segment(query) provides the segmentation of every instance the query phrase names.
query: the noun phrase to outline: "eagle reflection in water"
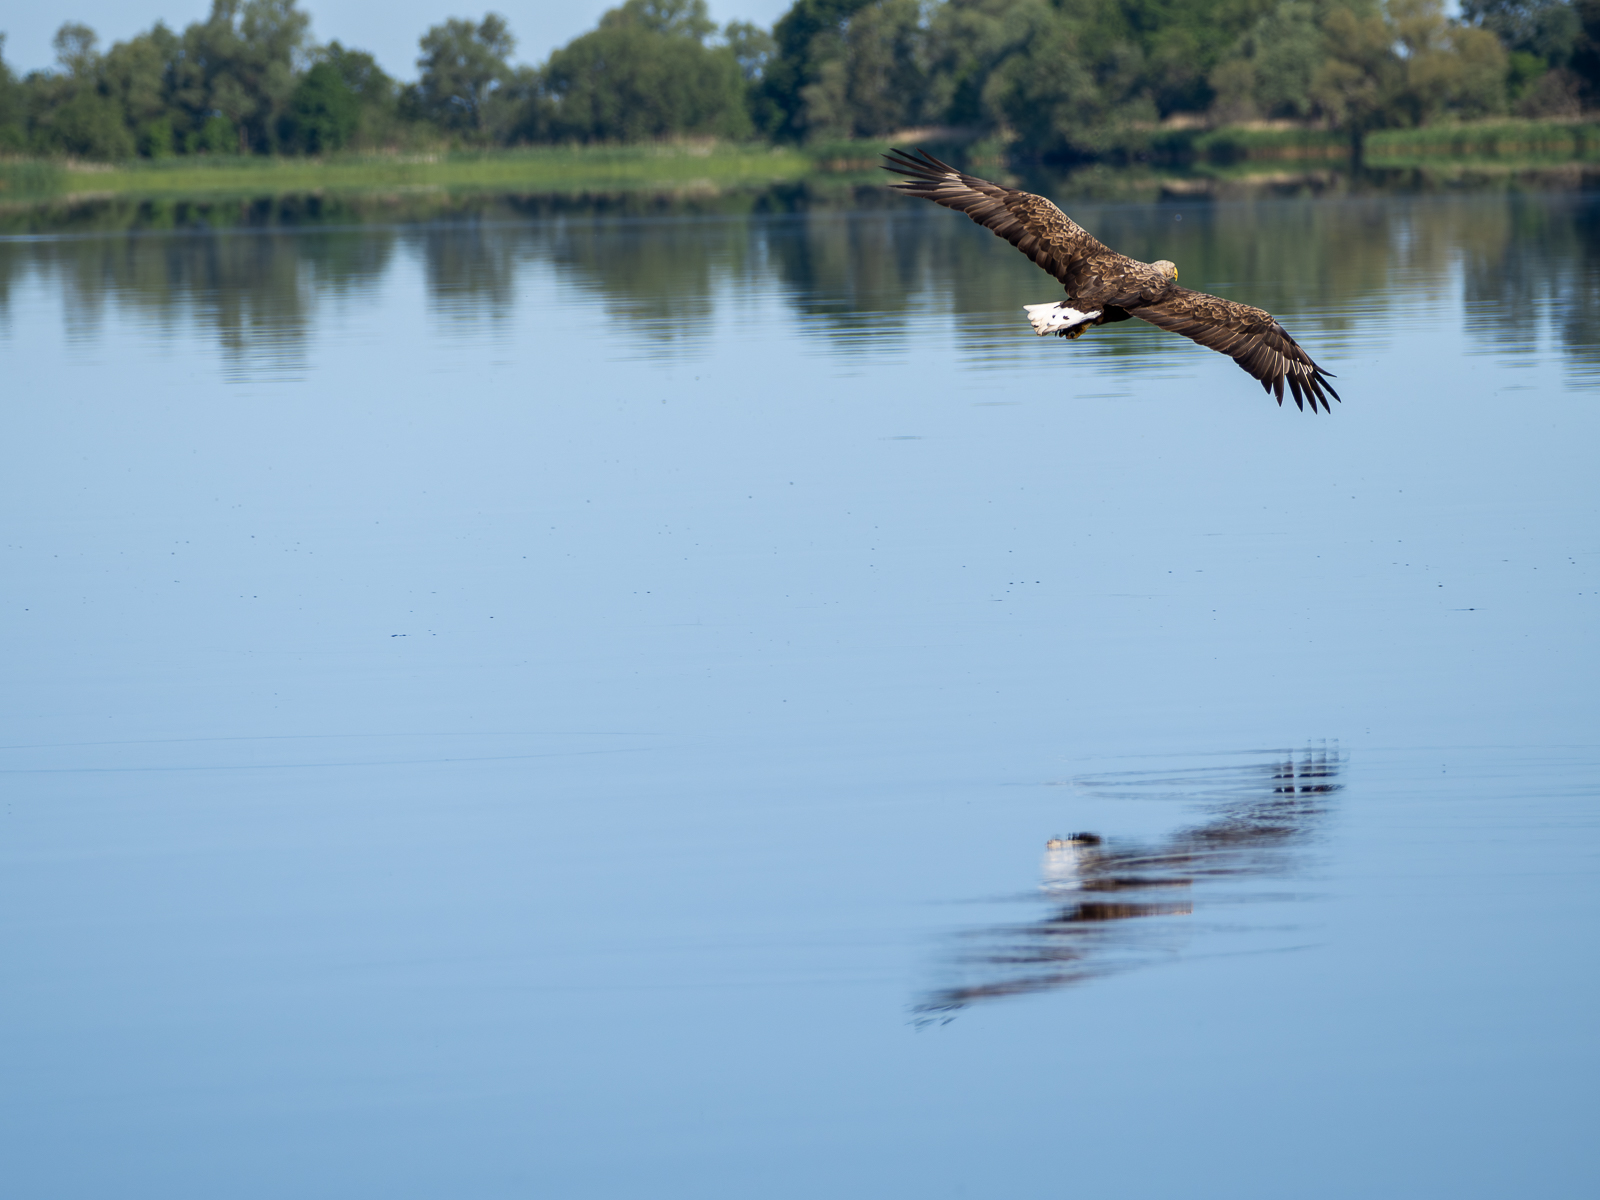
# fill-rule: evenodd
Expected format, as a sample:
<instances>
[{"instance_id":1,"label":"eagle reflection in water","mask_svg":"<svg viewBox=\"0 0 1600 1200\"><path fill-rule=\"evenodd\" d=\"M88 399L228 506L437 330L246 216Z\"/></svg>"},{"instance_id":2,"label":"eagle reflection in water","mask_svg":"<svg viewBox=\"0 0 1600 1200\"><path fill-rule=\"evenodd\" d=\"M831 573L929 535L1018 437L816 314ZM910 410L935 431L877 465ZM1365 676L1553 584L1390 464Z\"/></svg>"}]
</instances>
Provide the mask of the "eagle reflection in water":
<instances>
[{"instance_id":1,"label":"eagle reflection in water","mask_svg":"<svg viewBox=\"0 0 1600 1200\"><path fill-rule=\"evenodd\" d=\"M1170 951L1179 932L1172 923L1135 920L1192 915L1197 898L1219 904L1231 898L1212 885L1243 877L1267 878L1291 873L1297 849L1311 840L1328 809L1329 798L1341 788L1338 777L1342 759L1335 749L1244 765L1171 772L1128 772L1075 782L1102 799L1197 801L1209 816L1203 823L1182 829L1155 843L1124 841L1084 831L1047 841L1041 890L1052 912L1032 923L984 928L966 933L954 963L972 981L932 992L913 1008L917 1024L941 1024L978 1002L1066 987L1138 965Z\"/></svg>"}]
</instances>

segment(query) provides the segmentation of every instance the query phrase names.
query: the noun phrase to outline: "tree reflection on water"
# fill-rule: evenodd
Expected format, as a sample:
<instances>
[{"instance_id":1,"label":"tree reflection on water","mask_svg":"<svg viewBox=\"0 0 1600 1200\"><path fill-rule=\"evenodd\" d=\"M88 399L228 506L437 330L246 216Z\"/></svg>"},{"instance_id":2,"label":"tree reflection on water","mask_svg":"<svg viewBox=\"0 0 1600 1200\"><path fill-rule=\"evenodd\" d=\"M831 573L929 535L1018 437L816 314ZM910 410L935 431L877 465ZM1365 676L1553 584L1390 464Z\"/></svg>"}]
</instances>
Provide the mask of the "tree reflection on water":
<instances>
[{"instance_id":1,"label":"tree reflection on water","mask_svg":"<svg viewBox=\"0 0 1600 1200\"><path fill-rule=\"evenodd\" d=\"M21 280L39 277L60 294L71 335L94 339L108 307L118 306L163 329L209 332L235 377L296 369L335 305L360 307L406 259L419 265L427 305L446 323L505 321L530 300L527 272L540 269L623 316L631 352L702 355L719 318L757 294L780 297L810 334L856 348L864 335L887 349L917 344L930 315L956 315L951 334L968 357L991 359L1066 354L1110 367L1133 358L1197 355L1193 348L1139 329L1104 330L1070 347L1035 344L1019 305L1050 298L1054 285L1025 260L961 218L867 187L815 193L790 185L763 193L704 197L403 199L179 203L63 209L55 230L42 216L18 236L0 236L0 325ZM1068 206L1099 237L1135 256L1174 258L1186 283L1266 307L1335 355L1341 342L1383 342L1420 319L1454 321L1487 353L1533 354L1545 329L1568 362L1586 372L1600 364L1600 199L1589 193L1506 191L1453 195L1362 194L1116 203L1086 200Z\"/></svg>"},{"instance_id":2,"label":"tree reflection on water","mask_svg":"<svg viewBox=\"0 0 1600 1200\"><path fill-rule=\"evenodd\" d=\"M1187 931L1177 923L1150 919L1193 916L1198 905L1215 907L1236 899L1219 886L1230 880L1280 878L1293 874L1301 850L1314 839L1333 795L1340 790L1341 759L1337 751L1319 751L1248 765L1170 772L1133 772L1074 781L1078 787L1103 800L1175 800L1202 805L1208 819L1152 843L1083 832L1050 839L1046 846L1041 892L1049 913L1034 921L975 929L960 936L952 964L966 981L932 991L914 1006L918 1024L946 1023L965 1008L982 1002L1067 987L1164 957L1176 949Z\"/></svg>"}]
</instances>

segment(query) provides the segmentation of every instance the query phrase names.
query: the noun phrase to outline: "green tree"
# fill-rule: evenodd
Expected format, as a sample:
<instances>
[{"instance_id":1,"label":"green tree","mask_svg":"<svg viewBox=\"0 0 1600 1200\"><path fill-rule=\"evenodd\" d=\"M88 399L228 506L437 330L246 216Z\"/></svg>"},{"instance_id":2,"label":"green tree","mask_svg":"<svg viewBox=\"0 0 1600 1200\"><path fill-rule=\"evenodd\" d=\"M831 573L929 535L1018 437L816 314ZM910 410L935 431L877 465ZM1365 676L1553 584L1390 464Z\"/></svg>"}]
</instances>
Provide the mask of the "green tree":
<instances>
[{"instance_id":1,"label":"green tree","mask_svg":"<svg viewBox=\"0 0 1600 1200\"><path fill-rule=\"evenodd\" d=\"M948 0L931 11L928 33L928 87L924 101L927 113L957 126L993 125L1003 119L994 102L996 97L988 82L999 65L1017 54L1025 54L1033 41L1056 22L1059 13L1048 0Z\"/></svg>"},{"instance_id":2,"label":"green tree","mask_svg":"<svg viewBox=\"0 0 1600 1200\"><path fill-rule=\"evenodd\" d=\"M1363 165L1366 134L1383 123L1388 111L1403 86L1403 67L1396 49L1396 33L1381 13L1372 9L1361 15L1349 8L1337 8L1329 14L1324 23L1329 54L1312 80L1311 94L1319 107L1343 129L1350 139L1352 165Z\"/></svg>"},{"instance_id":3,"label":"green tree","mask_svg":"<svg viewBox=\"0 0 1600 1200\"><path fill-rule=\"evenodd\" d=\"M1173 114L1211 107L1221 85L1254 116L1258 84L1271 91L1298 74L1301 89L1312 64L1272 20L1278 0L948 0L933 9L927 23L928 81L922 119L992 130L1029 154L1063 158L1094 156L1113 146L1130 149L1156 121Z\"/></svg>"},{"instance_id":4,"label":"green tree","mask_svg":"<svg viewBox=\"0 0 1600 1200\"><path fill-rule=\"evenodd\" d=\"M1239 38L1277 5L1274 0L1121 0L1111 5L1079 5L1078 20L1088 19L1096 41L1122 37L1138 46L1143 58L1141 83L1163 117L1174 112L1201 112L1210 106L1214 98L1208 79L1211 71L1226 57Z\"/></svg>"},{"instance_id":5,"label":"green tree","mask_svg":"<svg viewBox=\"0 0 1600 1200\"><path fill-rule=\"evenodd\" d=\"M810 47L813 69L811 81L800 88L800 110L795 121L808 138L881 136L916 122L922 115L921 99L926 90L925 37L918 0L874 0L843 21L819 33Z\"/></svg>"},{"instance_id":6,"label":"green tree","mask_svg":"<svg viewBox=\"0 0 1600 1200\"><path fill-rule=\"evenodd\" d=\"M361 101L348 85L336 65L327 61L314 63L300 79L292 93L280 126L280 145L309 154L320 154L342 148L354 134L361 115Z\"/></svg>"},{"instance_id":7,"label":"green tree","mask_svg":"<svg viewBox=\"0 0 1600 1200\"><path fill-rule=\"evenodd\" d=\"M1194 61L1206 66L1214 52L1190 35L1162 40L1156 10L1130 2L1097 3L1089 0L951 0L935 12L929 24L930 87L926 118L987 128L1013 143L1016 150L1028 156L1067 159L1095 156L1114 145L1126 147L1163 114L1162 103L1177 104L1195 88L1189 73ZM1170 60L1180 42L1200 56L1164 80L1151 65L1153 54ZM1231 0L1216 6L1219 22L1238 6ZM1210 101L1202 71L1201 94Z\"/></svg>"},{"instance_id":8,"label":"green tree","mask_svg":"<svg viewBox=\"0 0 1600 1200\"><path fill-rule=\"evenodd\" d=\"M750 22L733 21L723 31L723 39L738 64L744 83L744 96L745 106L752 129L762 129L772 126L776 114L763 92L766 69L776 53L776 43L768 31Z\"/></svg>"},{"instance_id":9,"label":"green tree","mask_svg":"<svg viewBox=\"0 0 1600 1200\"><path fill-rule=\"evenodd\" d=\"M82 82L92 81L98 68L100 57L97 51L98 35L85 24L68 21L60 26L52 39L59 67L71 77Z\"/></svg>"},{"instance_id":10,"label":"green tree","mask_svg":"<svg viewBox=\"0 0 1600 1200\"><path fill-rule=\"evenodd\" d=\"M308 17L297 9L295 0L214 0L207 20L189 25L180 37L161 23L101 54L92 28L69 21L56 34L57 67L32 74L20 85L0 62L0 148L30 147L37 152L100 158L195 153L267 152L279 148L320 152L349 142L369 110L394 123L396 87L369 55L334 44L308 57Z\"/></svg>"},{"instance_id":11,"label":"green tree","mask_svg":"<svg viewBox=\"0 0 1600 1200\"><path fill-rule=\"evenodd\" d=\"M36 151L106 159L133 157L135 146L118 103L101 88L102 59L96 48L98 39L92 28L72 21L61 25L54 38L59 70L29 76L31 142Z\"/></svg>"},{"instance_id":12,"label":"green tree","mask_svg":"<svg viewBox=\"0 0 1600 1200\"><path fill-rule=\"evenodd\" d=\"M296 85L295 69L307 46L309 17L298 9L294 0L214 0L207 20L190 25L183 33L174 69L173 100L184 116L190 148L215 146L217 116L225 117L234 131L238 153L270 152L275 146L278 125Z\"/></svg>"},{"instance_id":13,"label":"green tree","mask_svg":"<svg viewBox=\"0 0 1600 1200\"><path fill-rule=\"evenodd\" d=\"M779 138L798 139L807 135L805 89L821 80L827 62L837 54L837 46L849 19L868 4L871 0L797 0L775 25L772 33L776 50L765 71L761 92L767 123L765 131Z\"/></svg>"},{"instance_id":14,"label":"green tree","mask_svg":"<svg viewBox=\"0 0 1600 1200\"><path fill-rule=\"evenodd\" d=\"M1581 66L1585 30L1579 8L1566 0L1462 0L1461 19L1495 35L1509 54L1506 83L1508 94L1518 112L1528 116L1575 115L1580 111L1583 80L1573 66Z\"/></svg>"},{"instance_id":15,"label":"green tree","mask_svg":"<svg viewBox=\"0 0 1600 1200\"><path fill-rule=\"evenodd\" d=\"M660 36L690 38L702 42L716 31L715 23L710 19L704 0L627 0L624 4L603 14L599 28L636 28Z\"/></svg>"},{"instance_id":16,"label":"green tree","mask_svg":"<svg viewBox=\"0 0 1600 1200\"><path fill-rule=\"evenodd\" d=\"M1461 19L1466 23L1486 30L1495 35L1507 51L1530 54L1540 59L1549 67L1562 67L1568 64L1583 30L1579 12L1568 0L1460 0Z\"/></svg>"},{"instance_id":17,"label":"green tree","mask_svg":"<svg viewBox=\"0 0 1600 1200\"><path fill-rule=\"evenodd\" d=\"M453 18L430 28L420 40L421 54L416 63L422 75L413 93L413 102L420 114L449 130L476 137L485 133L487 113L495 92L512 74L507 59L516 45L505 18L490 12L476 25L469 20Z\"/></svg>"},{"instance_id":18,"label":"green tree","mask_svg":"<svg viewBox=\"0 0 1600 1200\"><path fill-rule=\"evenodd\" d=\"M1060 13L1042 27L1021 50L996 65L983 87L983 103L1015 138L1017 149L1030 156L1063 159L1090 158L1124 139L1129 130L1154 123L1160 113L1146 79L1147 60L1139 42L1129 37L1111 36L1091 20Z\"/></svg>"},{"instance_id":19,"label":"green tree","mask_svg":"<svg viewBox=\"0 0 1600 1200\"><path fill-rule=\"evenodd\" d=\"M1579 81L1586 99L1593 103L1600 95L1600 0L1573 0L1572 7L1578 19L1579 29L1575 39L1569 67Z\"/></svg>"},{"instance_id":20,"label":"green tree","mask_svg":"<svg viewBox=\"0 0 1600 1200\"><path fill-rule=\"evenodd\" d=\"M24 88L4 59L5 34L0 33L0 153L16 153L26 146L26 104Z\"/></svg>"},{"instance_id":21,"label":"green tree","mask_svg":"<svg viewBox=\"0 0 1600 1200\"><path fill-rule=\"evenodd\" d=\"M749 83L758 83L763 77L766 66L776 51L776 43L769 32L750 22L733 21L726 26L722 35L725 43L732 52L743 76Z\"/></svg>"},{"instance_id":22,"label":"green tree","mask_svg":"<svg viewBox=\"0 0 1600 1200\"><path fill-rule=\"evenodd\" d=\"M321 50L320 60L331 65L337 72L344 84L363 106L382 108L393 107L397 91L395 81L384 72L370 53L345 47L336 39Z\"/></svg>"},{"instance_id":23,"label":"green tree","mask_svg":"<svg viewBox=\"0 0 1600 1200\"><path fill-rule=\"evenodd\" d=\"M1507 56L1498 39L1489 31L1454 22L1446 16L1442 0L1389 0L1388 11L1391 27L1403 51L1403 85L1394 100L1394 114L1406 124L1421 125L1447 114L1458 117L1480 117L1504 112Z\"/></svg>"},{"instance_id":24,"label":"green tree","mask_svg":"<svg viewBox=\"0 0 1600 1200\"><path fill-rule=\"evenodd\" d=\"M346 47L334 40L320 51L319 60L332 66L357 103L356 125L344 144L371 147L399 144L413 140L416 135L413 127L401 120L398 109L399 91L396 81L381 69L370 53Z\"/></svg>"},{"instance_id":25,"label":"green tree","mask_svg":"<svg viewBox=\"0 0 1600 1200\"><path fill-rule=\"evenodd\" d=\"M745 99L746 79L733 45L708 46L707 39L716 29L706 13L705 0L631 0L603 15L599 27L552 54L542 73L542 94L550 105L550 136L583 141L632 141L682 135L744 137L752 131Z\"/></svg>"},{"instance_id":26,"label":"green tree","mask_svg":"<svg viewBox=\"0 0 1600 1200\"><path fill-rule=\"evenodd\" d=\"M1215 95L1212 111L1225 120L1235 121L1257 117L1302 119L1310 116L1315 108L1311 93L1311 82L1326 55L1322 30L1316 24L1314 6L1306 0L1285 0L1263 16L1236 42L1229 57L1212 70L1208 80Z\"/></svg>"},{"instance_id":27,"label":"green tree","mask_svg":"<svg viewBox=\"0 0 1600 1200\"><path fill-rule=\"evenodd\" d=\"M156 158L171 154L175 147L173 116L170 101L173 64L178 54L180 38L159 22L149 30L127 41L114 44L100 63L100 86L119 108L140 156Z\"/></svg>"},{"instance_id":28,"label":"green tree","mask_svg":"<svg viewBox=\"0 0 1600 1200\"><path fill-rule=\"evenodd\" d=\"M1389 0L1384 9L1374 7L1361 14L1344 7L1331 12L1324 23L1328 56L1313 81L1312 93L1322 111L1342 126L1350 136L1353 163L1361 164L1366 133L1386 125L1420 125L1443 118L1480 117L1505 111L1508 58L1498 39L1488 31L1449 19L1441 0Z\"/></svg>"}]
</instances>

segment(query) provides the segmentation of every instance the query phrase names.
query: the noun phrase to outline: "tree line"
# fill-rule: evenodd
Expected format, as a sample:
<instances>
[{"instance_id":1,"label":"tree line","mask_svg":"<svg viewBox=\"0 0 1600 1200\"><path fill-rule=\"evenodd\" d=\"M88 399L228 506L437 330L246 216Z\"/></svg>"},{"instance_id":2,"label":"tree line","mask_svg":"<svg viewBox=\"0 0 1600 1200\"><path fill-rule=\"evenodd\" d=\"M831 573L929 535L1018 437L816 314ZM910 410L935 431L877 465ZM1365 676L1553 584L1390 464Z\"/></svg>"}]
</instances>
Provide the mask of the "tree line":
<instances>
[{"instance_id":1,"label":"tree line","mask_svg":"<svg viewBox=\"0 0 1600 1200\"><path fill-rule=\"evenodd\" d=\"M415 81L397 81L360 49L312 41L309 15L293 0L213 0L210 14L179 32L161 24L103 51L92 28L69 21L55 34L56 66L19 77L0 59L0 153L114 159L179 155L298 154L433 147L628 142L675 138L816 142L879 138L917 127L1035 157L1068 160L1109 155L1160 124L1278 121L1342 128L1358 143L1366 131L1503 115L1566 117L1600 103L1600 0L1462 0L1454 17L1440 0L797 0L769 31L741 21L717 28L702 0L627 0L538 66L512 64L516 41L504 17L450 18L421 35Z\"/></svg>"}]
</instances>

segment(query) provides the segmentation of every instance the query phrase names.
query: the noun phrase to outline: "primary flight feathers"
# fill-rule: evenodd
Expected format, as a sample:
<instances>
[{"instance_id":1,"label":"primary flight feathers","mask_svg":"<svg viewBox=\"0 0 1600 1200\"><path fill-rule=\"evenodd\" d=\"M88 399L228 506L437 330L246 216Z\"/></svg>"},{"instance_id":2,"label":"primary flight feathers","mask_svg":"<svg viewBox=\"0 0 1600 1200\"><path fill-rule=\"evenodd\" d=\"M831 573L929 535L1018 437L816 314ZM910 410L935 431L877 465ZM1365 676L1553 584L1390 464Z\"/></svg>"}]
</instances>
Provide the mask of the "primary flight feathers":
<instances>
[{"instance_id":1,"label":"primary flight feathers","mask_svg":"<svg viewBox=\"0 0 1600 1200\"><path fill-rule=\"evenodd\" d=\"M1340 399L1323 371L1267 311L1176 285L1177 269L1169 262L1143 263L1116 252L1098 241L1047 199L961 173L923 151L896 150L887 156L887 169L910 178L891 187L961 212L1012 244L1061 282L1068 295L1058 319L1038 311L1042 306L1027 306L1036 331L1075 338L1095 325L1137 317L1230 357L1282 402L1285 384L1302 411L1306 400L1330 412L1327 396Z\"/></svg>"}]
</instances>

